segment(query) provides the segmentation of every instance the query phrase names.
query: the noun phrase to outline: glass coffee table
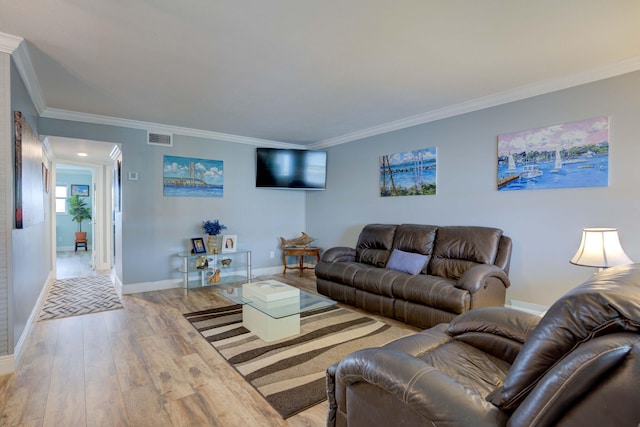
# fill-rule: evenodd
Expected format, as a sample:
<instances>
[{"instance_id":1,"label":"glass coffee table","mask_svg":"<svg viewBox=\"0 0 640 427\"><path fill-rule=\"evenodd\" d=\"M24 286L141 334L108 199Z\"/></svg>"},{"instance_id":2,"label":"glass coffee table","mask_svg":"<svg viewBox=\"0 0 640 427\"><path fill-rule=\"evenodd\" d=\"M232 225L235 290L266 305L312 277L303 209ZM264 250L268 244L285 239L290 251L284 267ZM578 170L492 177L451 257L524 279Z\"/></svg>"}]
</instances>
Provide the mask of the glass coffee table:
<instances>
[{"instance_id":1,"label":"glass coffee table","mask_svg":"<svg viewBox=\"0 0 640 427\"><path fill-rule=\"evenodd\" d=\"M267 342L273 341L295 335L300 333L300 314L311 311L325 308L335 305L336 301L304 291L289 285L273 280L266 280L236 285L227 285L218 292L227 299L243 306L243 326Z\"/></svg>"}]
</instances>

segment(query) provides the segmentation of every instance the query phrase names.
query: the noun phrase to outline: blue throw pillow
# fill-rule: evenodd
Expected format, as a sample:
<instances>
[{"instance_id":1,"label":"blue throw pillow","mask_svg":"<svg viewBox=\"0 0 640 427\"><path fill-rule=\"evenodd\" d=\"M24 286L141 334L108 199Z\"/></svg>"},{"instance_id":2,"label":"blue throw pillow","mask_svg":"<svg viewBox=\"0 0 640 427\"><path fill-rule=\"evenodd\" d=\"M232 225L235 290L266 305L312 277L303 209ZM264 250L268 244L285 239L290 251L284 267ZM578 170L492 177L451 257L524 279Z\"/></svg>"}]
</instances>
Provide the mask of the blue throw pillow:
<instances>
[{"instance_id":1,"label":"blue throw pillow","mask_svg":"<svg viewBox=\"0 0 640 427\"><path fill-rule=\"evenodd\" d=\"M405 252L397 249L394 249L388 261L386 268L407 273L409 274L416 275L420 273L428 258L427 256L422 254Z\"/></svg>"}]
</instances>

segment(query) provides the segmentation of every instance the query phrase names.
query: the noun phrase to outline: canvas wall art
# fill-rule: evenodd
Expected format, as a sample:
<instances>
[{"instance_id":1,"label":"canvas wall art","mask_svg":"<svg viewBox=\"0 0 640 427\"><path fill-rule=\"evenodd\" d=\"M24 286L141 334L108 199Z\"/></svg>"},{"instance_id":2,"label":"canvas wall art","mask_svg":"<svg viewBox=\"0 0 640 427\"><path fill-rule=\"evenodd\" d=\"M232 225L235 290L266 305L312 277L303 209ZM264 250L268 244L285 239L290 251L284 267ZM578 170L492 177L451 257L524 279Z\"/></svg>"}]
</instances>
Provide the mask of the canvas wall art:
<instances>
[{"instance_id":1,"label":"canvas wall art","mask_svg":"<svg viewBox=\"0 0 640 427\"><path fill-rule=\"evenodd\" d=\"M44 221L44 189L42 175L42 144L27 122L23 114L17 110L14 114L15 136L15 229L22 229Z\"/></svg>"},{"instance_id":2,"label":"canvas wall art","mask_svg":"<svg viewBox=\"0 0 640 427\"><path fill-rule=\"evenodd\" d=\"M497 187L498 191L608 186L609 155L609 117L598 117L591 119L536 129L498 135L498 178Z\"/></svg>"},{"instance_id":3,"label":"canvas wall art","mask_svg":"<svg viewBox=\"0 0 640 427\"><path fill-rule=\"evenodd\" d=\"M163 167L163 196L200 197L223 197L223 161L193 158L170 156L164 156Z\"/></svg>"},{"instance_id":4,"label":"canvas wall art","mask_svg":"<svg viewBox=\"0 0 640 427\"><path fill-rule=\"evenodd\" d=\"M436 170L437 164L436 147L423 149L381 156L379 160L380 186L380 193L381 197L398 196L423 195L431 195L436 194Z\"/></svg>"}]
</instances>

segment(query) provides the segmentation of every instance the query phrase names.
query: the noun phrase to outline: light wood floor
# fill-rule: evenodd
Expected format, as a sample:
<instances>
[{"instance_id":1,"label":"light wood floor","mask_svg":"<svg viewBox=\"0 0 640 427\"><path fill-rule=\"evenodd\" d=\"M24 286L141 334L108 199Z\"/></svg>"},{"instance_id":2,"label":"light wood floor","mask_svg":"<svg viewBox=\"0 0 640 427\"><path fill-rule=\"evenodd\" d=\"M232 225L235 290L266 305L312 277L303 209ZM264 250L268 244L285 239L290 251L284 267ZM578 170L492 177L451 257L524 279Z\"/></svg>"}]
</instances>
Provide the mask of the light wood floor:
<instances>
[{"instance_id":1,"label":"light wood floor","mask_svg":"<svg viewBox=\"0 0 640 427\"><path fill-rule=\"evenodd\" d=\"M178 289L128 295L121 298L125 309L35 323L26 345L20 366L15 374L0 377L0 426L154 426L324 426L328 405L324 402L284 421L264 400L193 328L183 317L183 313L227 305L228 301L217 295L212 287L190 291L187 297ZM305 272L304 278L299 278L297 273L270 277L315 293L315 278L312 272ZM383 318L387 322L413 330L417 329Z\"/></svg>"}]
</instances>

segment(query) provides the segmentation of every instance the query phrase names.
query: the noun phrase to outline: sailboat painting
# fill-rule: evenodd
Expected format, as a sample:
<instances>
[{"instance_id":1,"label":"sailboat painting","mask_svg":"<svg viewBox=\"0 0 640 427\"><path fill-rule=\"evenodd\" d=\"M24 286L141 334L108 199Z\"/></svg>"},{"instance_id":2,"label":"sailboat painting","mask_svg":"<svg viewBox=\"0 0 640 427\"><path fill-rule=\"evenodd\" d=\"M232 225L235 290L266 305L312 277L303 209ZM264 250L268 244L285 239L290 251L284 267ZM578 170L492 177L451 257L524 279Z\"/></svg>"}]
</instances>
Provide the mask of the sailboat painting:
<instances>
[{"instance_id":1,"label":"sailboat painting","mask_svg":"<svg viewBox=\"0 0 640 427\"><path fill-rule=\"evenodd\" d=\"M435 147L380 156L379 161L380 183L380 193L381 197L398 196L425 195L432 195L436 194L436 180L437 152Z\"/></svg>"},{"instance_id":2,"label":"sailboat painting","mask_svg":"<svg viewBox=\"0 0 640 427\"><path fill-rule=\"evenodd\" d=\"M609 117L604 116L585 120L530 130L514 132L498 136L498 171L497 191L608 186L609 164Z\"/></svg>"}]
</instances>

